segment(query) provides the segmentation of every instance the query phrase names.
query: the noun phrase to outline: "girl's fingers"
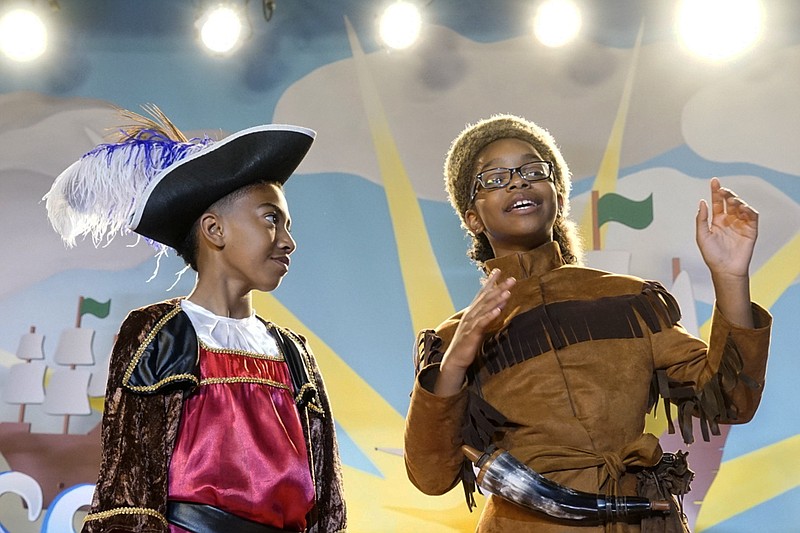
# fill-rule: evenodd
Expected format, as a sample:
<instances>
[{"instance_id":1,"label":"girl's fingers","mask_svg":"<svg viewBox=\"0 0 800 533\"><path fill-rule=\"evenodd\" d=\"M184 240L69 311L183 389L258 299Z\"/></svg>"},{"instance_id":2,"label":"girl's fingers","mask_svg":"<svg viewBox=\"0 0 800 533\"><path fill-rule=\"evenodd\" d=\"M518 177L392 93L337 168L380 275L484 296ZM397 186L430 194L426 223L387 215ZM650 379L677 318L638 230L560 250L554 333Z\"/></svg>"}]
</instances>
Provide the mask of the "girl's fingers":
<instances>
[{"instance_id":1,"label":"girl's fingers","mask_svg":"<svg viewBox=\"0 0 800 533\"><path fill-rule=\"evenodd\" d=\"M479 292L469 309L465 314L462 321L472 322L480 328L484 327L498 316L504 307L511 294L509 289L515 284L516 280L513 278L508 278L496 284L493 280L497 278L497 271L494 271L487 280L486 284Z\"/></svg>"},{"instance_id":2,"label":"girl's fingers","mask_svg":"<svg viewBox=\"0 0 800 533\"><path fill-rule=\"evenodd\" d=\"M494 269L486 280L473 301L474 303L491 296L498 291L501 292L510 288L515 282L514 278L506 278L505 280L498 282L500 276L500 272L498 269Z\"/></svg>"},{"instance_id":3,"label":"girl's fingers","mask_svg":"<svg viewBox=\"0 0 800 533\"><path fill-rule=\"evenodd\" d=\"M489 287L496 282L499 277L500 273L500 269L493 269L486 278L483 282L482 289Z\"/></svg>"},{"instance_id":4,"label":"girl's fingers","mask_svg":"<svg viewBox=\"0 0 800 533\"><path fill-rule=\"evenodd\" d=\"M496 307L505 302L510 296L510 288L514 285L515 281L513 278L509 278L504 280L487 291L478 298L475 303L475 307L488 308Z\"/></svg>"}]
</instances>

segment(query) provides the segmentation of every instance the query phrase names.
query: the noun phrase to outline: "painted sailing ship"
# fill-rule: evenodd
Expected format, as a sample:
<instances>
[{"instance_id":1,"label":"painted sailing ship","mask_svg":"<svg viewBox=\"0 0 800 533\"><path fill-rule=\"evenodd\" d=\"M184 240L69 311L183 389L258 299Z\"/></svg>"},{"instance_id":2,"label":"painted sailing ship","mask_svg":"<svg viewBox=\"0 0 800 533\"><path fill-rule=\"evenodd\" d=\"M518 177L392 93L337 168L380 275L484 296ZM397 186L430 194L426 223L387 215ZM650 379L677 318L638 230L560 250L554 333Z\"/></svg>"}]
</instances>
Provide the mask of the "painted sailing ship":
<instances>
[{"instance_id":1,"label":"painted sailing ship","mask_svg":"<svg viewBox=\"0 0 800 533\"><path fill-rule=\"evenodd\" d=\"M76 325L61 332L53 358L54 366L48 367L45 362L44 336L36 332L35 327L21 337L16 355L20 362L11 366L1 397L4 403L19 405L19 414L16 422L0 422L0 452L12 470L29 475L38 482L42 489L43 505L45 509L62 490L75 485L95 483L100 466L100 423L96 424L87 434L70 433L70 418L91 415L90 397L103 396L107 370L97 368L92 348L95 330L81 326L81 317L87 313L103 318L109 314L110 302L100 303L89 298L80 297ZM62 431L58 433L40 433L31 431L31 424L25 421L26 407L39 404L43 412L50 416L63 418Z\"/></svg>"}]
</instances>

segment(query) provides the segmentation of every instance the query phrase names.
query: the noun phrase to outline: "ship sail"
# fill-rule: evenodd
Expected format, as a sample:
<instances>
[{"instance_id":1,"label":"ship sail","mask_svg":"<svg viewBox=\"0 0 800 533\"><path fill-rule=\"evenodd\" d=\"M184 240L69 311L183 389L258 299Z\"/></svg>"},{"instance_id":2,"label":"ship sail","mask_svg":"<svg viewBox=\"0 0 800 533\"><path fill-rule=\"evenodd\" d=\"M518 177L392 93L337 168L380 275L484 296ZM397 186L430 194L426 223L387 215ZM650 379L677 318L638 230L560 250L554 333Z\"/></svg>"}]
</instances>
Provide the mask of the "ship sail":
<instances>
[{"instance_id":1,"label":"ship sail","mask_svg":"<svg viewBox=\"0 0 800 533\"><path fill-rule=\"evenodd\" d=\"M61 334L54 356L54 360L57 364L66 366L79 365L94 365L94 359L92 344L95 332L92 328L77 327L64 330Z\"/></svg>"},{"instance_id":2,"label":"ship sail","mask_svg":"<svg viewBox=\"0 0 800 533\"><path fill-rule=\"evenodd\" d=\"M88 387L91 373L84 369L58 369L53 372L47 387L45 399L42 407L45 412L52 415L88 415L92 413L88 398Z\"/></svg>"},{"instance_id":3,"label":"ship sail","mask_svg":"<svg viewBox=\"0 0 800 533\"><path fill-rule=\"evenodd\" d=\"M44 336L39 334L35 333L35 327L31 327L31 332L21 336L16 354L19 359L30 361L33 360L44 360L44 349L43 351Z\"/></svg>"},{"instance_id":4,"label":"ship sail","mask_svg":"<svg viewBox=\"0 0 800 533\"><path fill-rule=\"evenodd\" d=\"M60 366L54 369L46 390L45 399L42 408L48 414L65 416L63 433L68 433L69 415L91 415L88 390L91 373L88 369L76 368L77 365L94 365L94 358L92 344L95 333L93 329L77 327L62 331L53 359Z\"/></svg>"},{"instance_id":5,"label":"ship sail","mask_svg":"<svg viewBox=\"0 0 800 533\"><path fill-rule=\"evenodd\" d=\"M695 305L695 299L689 275L685 270L681 270L674 279L670 292L677 300L681 310L681 325L690 333L696 336L699 336L699 330Z\"/></svg>"},{"instance_id":6,"label":"ship sail","mask_svg":"<svg viewBox=\"0 0 800 533\"><path fill-rule=\"evenodd\" d=\"M21 360L26 362L13 365L9 369L8 381L2 390L2 401L11 404L18 404L22 406L29 404L41 404L44 400L44 378L46 370L43 348L44 336L36 333L35 328L31 328L31 332L23 335L20 340L16 355ZM24 410L20 414L24 419Z\"/></svg>"}]
</instances>

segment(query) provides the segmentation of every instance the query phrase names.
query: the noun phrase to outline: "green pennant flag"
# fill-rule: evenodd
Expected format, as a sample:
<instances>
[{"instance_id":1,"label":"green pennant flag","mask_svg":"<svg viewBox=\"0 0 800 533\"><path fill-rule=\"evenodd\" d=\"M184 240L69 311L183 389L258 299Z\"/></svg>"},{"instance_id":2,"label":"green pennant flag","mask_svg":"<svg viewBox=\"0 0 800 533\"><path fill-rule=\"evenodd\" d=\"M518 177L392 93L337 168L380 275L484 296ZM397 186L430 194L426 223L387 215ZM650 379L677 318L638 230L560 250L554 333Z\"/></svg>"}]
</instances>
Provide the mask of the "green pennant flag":
<instances>
[{"instance_id":1,"label":"green pennant flag","mask_svg":"<svg viewBox=\"0 0 800 533\"><path fill-rule=\"evenodd\" d=\"M100 318L104 318L108 316L110 311L110 299L105 302L99 302L91 298L83 298L80 305L79 315L82 316L86 314L90 314Z\"/></svg>"},{"instance_id":2,"label":"green pennant flag","mask_svg":"<svg viewBox=\"0 0 800 533\"><path fill-rule=\"evenodd\" d=\"M635 229L644 229L652 223L653 219L653 209L652 194L643 200L639 201L634 201L615 193L608 193L598 199L597 210L598 227L610 221L615 221Z\"/></svg>"}]
</instances>

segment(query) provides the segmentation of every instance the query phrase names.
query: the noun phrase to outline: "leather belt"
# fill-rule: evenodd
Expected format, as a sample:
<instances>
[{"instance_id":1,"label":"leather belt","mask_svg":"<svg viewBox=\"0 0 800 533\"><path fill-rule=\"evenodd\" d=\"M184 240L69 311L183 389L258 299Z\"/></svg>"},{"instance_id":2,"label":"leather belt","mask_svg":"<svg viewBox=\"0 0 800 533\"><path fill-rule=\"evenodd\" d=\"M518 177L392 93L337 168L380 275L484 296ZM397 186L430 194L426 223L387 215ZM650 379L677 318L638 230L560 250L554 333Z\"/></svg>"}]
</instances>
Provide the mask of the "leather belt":
<instances>
[{"instance_id":1,"label":"leather belt","mask_svg":"<svg viewBox=\"0 0 800 533\"><path fill-rule=\"evenodd\" d=\"M279 529L242 518L218 508L204 504L170 501L167 507L167 521L192 532L201 533L292 533L287 530Z\"/></svg>"}]
</instances>

